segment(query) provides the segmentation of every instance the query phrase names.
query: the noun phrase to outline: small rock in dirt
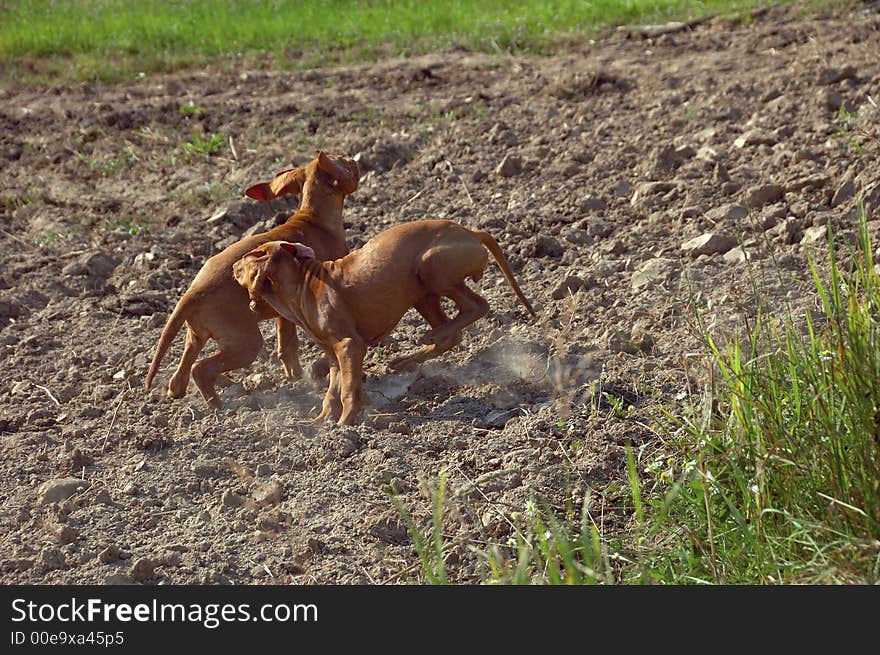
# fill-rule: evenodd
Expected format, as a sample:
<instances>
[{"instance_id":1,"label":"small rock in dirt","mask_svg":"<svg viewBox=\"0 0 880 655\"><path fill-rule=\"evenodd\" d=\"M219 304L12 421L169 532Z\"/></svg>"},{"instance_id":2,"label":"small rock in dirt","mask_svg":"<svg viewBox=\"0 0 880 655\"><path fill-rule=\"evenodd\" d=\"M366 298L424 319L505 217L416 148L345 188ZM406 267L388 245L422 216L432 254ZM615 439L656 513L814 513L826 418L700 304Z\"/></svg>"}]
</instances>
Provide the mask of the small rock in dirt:
<instances>
[{"instance_id":1,"label":"small rock in dirt","mask_svg":"<svg viewBox=\"0 0 880 655\"><path fill-rule=\"evenodd\" d=\"M391 170L396 166L404 165L411 159L413 152L409 144L403 141L395 139L377 139L370 147L355 154L354 158L358 163L361 174L371 170L375 171L380 174Z\"/></svg>"},{"instance_id":2,"label":"small rock in dirt","mask_svg":"<svg viewBox=\"0 0 880 655\"><path fill-rule=\"evenodd\" d=\"M503 429L507 424L516 414L516 408L511 409L493 410L482 417L478 417L474 419L473 424L477 427L489 429Z\"/></svg>"},{"instance_id":3,"label":"small rock in dirt","mask_svg":"<svg viewBox=\"0 0 880 655\"><path fill-rule=\"evenodd\" d=\"M631 341L631 333L619 328L613 327L607 330L604 335L608 350L614 353L619 353L636 354L640 349Z\"/></svg>"},{"instance_id":4,"label":"small rock in dirt","mask_svg":"<svg viewBox=\"0 0 880 655\"><path fill-rule=\"evenodd\" d=\"M845 79L853 79L856 75L856 69L853 65L848 65L843 67L827 67L820 70L818 76L818 82L822 85L828 85L837 83Z\"/></svg>"},{"instance_id":5,"label":"small rock in dirt","mask_svg":"<svg viewBox=\"0 0 880 655\"><path fill-rule=\"evenodd\" d=\"M38 504L43 505L60 502L69 498L87 485L82 479L68 477L47 481L38 489Z\"/></svg>"},{"instance_id":6,"label":"small rock in dirt","mask_svg":"<svg viewBox=\"0 0 880 655\"><path fill-rule=\"evenodd\" d=\"M280 479L273 477L267 482L257 485L252 494L252 498L258 507L264 507L270 505L276 505L280 503L284 496L285 490L283 483Z\"/></svg>"},{"instance_id":7,"label":"small rock in dirt","mask_svg":"<svg viewBox=\"0 0 880 655\"><path fill-rule=\"evenodd\" d=\"M677 269L678 265L676 260L669 258L653 258L644 262L632 276L631 281L631 286L633 290L638 290L644 287L648 287L660 283L665 282L673 271Z\"/></svg>"},{"instance_id":8,"label":"small rock in dirt","mask_svg":"<svg viewBox=\"0 0 880 655\"><path fill-rule=\"evenodd\" d=\"M412 375L386 375L381 378L374 387L375 393L379 394L381 398L387 401L395 401L405 396L410 388L412 383Z\"/></svg>"},{"instance_id":9,"label":"small rock in dirt","mask_svg":"<svg viewBox=\"0 0 880 655\"><path fill-rule=\"evenodd\" d=\"M593 211L603 211L607 209L607 203L601 198L592 194L588 194L579 201L579 209L584 212Z\"/></svg>"},{"instance_id":10,"label":"small rock in dirt","mask_svg":"<svg viewBox=\"0 0 880 655\"><path fill-rule=\"evenodd\" d=\"M571 227L567 227L562 230L561 235L564 240L575 245L589 246L594 243L594 238L585 230Z\"/></svg>"},{"instance_id":11,"label":"small rock in dirt","mask_svg":"<svg viewBox=\"0 0 880 655\"><path fill-rule=\"evenodd\" d=\"M63 545L75 542L79 536L79 531L72 527L67 525L57 527L53 534L53 540L57 543Z\"/></svg>"},{"instance_id":12,"label":"small rock in dirt","mask_svg":"<svg viewBox=\"0 0 880 655\"><path fill-rule=\"evenodd\" d=\"M79 472L85 467L89 466L94 463L94 459L90 453L81 451L77 446L72 452L70 456L71 466L71 472Z\"/></svg>"},{"instance_id":13,"label":"small rock in dirt","mask_svg":"<svg viewBox=\"0 0 880 655\"><path fill-rule=\"evenodd\" d=\"M270 475L272 470L270 464L263 463L258 465L255 472L257 477L265 477Z\"/></svg>"},{"instance_id":14,"label":"small rock in dirt","mask_svg":"<svg viewBox=\"0 0 880 655\"><path fill-rule=\"evenodd\" d=\"M738 264L743 263L749 259L748 255L741 246L737 246L724 254L723 257L724 261L730 264Z\"/></svg>"},{"instance_id":15,"label":"small rock in dirt","mask_svg":"<svg viewBox=\"0 0 880 655\"><path fill-rule=\"evenodd\" d=\"M525 256L538 258L542 257L557 258L562 256L564 249L561 243L555 238L545 235L539 235L527 239L523 242L522 247Z\"/></svg>"},{"instance_id":16,"label":"small rock in dirt","mask_svg":"<svg viewBox=\"0 0 880 655\"><path fill-rule=\"evenodd\" d=\"M834 88L829 87L821 90L818 93L818 99L821 107L828 110L835 112L839 110L841 106L845 105L845 100L842 94Z\"/></svg>"},{"instance_id":17,"label":"small rock in dirt","mask_svg":"<svg viewBox=\"0 0 880 655\"><path fill-rule=\"evenodd\" d=\"M139 494L141 490L139 485L135 482L131 481L124 486L122 490L122 494L129 496L135 496Z\"/></svg>"},{"instance_id":18,"label":"small rock in dirt","mask_svg":"<svg viewBox=\"0 0 880 655\"><path fill-rule=\"evenodd\" d=\"M245 499L237 493L232 490L226 490L222 495L221 502L224 506L231 507L239 507L245 504Z\"/></svg>"},{"instance_id":19,"label":"small rock in dirt","mask_svg":"<svg viewBox=\"0 0 880 655\"><path fill-rule=\"evenodd\" d=\"M766 145L770 146L774 145L778 142L778 138L770 132L758 129L753 129L746 132L734 141L735 148L742 148L752 146Z\"/></svg>"},{"instance_id":20,"label":"small rock in dirt","mask_svg":"<svg viewBox=\"0 0 880 655\"><path fill-rule=\"evenodd\" d=\"M823 225L816 226L812 226L803 231L803 235L801 239L801 243L806 244L812 244L823 240L827 235L827 227Z\"/></svg>"},{"instance_id":21,"label":"small rock in dirt","mask_svg":"<svg viewBox=\"0 0 880 655\"><path fill-rule=\"evenodd\" d=\"M738 182L729 181L722 184L719 189L722 195L727 196L731 196L736 193L740 190L741 186Z\"/></svg>"},{"instance_id":22,"label":"small rock in dirt","mask_svg":"<svg viewBox=\"0 0 880 655\"><path fill-rule=\"evenodd\" d=\"M486 134L490 144L495 145L502 145L508 147L514 147L518 145L518 140L516 135L509 127L506 123L498 122L493 125Z\"/></svg>"},{"instance_id":23,"label":"small rock in dirt","mask_svg":"<svg viewBox=\"0 0 880 655\"><path fill-rule=\"evenodd\" d=\"M405 524L397 513L393 511L388 511L374 516L369 516L365 522L367 532L383 542L388 544L401 545L409 543L410 539L409 533Z\"/></svg>"},{"instance_id":24,"label":"small rock in dirt","mask_svg":"<svg viewBox=\"0 0 880 655\"><path fill-rule=\"evenodd\" d=\"M582 220L575 224L575 228L585 230L591 237L602 238L609 236L613 232L614 228L610 221L604 218L598 217L590 217Z\"/></svg>"},{"instance_id":25,"label":"small rock in dirt","mask_svg":"<svg viewBox=\"0 0 880 655\"><path fill-rule=\"evenodd\" d=\"M93 503L104 505L113 505L113 501L107 488L100 488L96 493L93 499Z\"/></svg>"},{"instance_id":26,"label":"small rock in dirt","mask_svg":"<svg viewBox=\"0 0 880 655\"><path fill-rule=\"evenodd\" d=\"M655 179L672 173L677 169L686 161L695 155L695 151L690 146L684 146L676 148L668 143L652 150L645 162L648 176Z\"/></svg>"},{"instance_id":27,"label":"small rock in dirt","mask_svg":"<svg viewBox=\"0 0 880 655\"><path fill-rule=\"evenodd\" d=\"M748 210L741 205L737 204L729 203L720 206L710 210L705 214L705 218L715 223L726 220L731 221L738 221L748 217Z\"/></svg>"},{"instance_id":28,"label":"small rock in dirt","mask_svg":"<svg viewBox=\"0 0 880 655\"><path fill-rule=\"evenodd\" d=\"M764 230L768 230L772 228L785 218L787 215L787 208L782 205L765 207L762 212L760 220Z\"/></svg>"},{"instance_id":29,"label":"small rock in dirt","mask_svg":"<svg viewBox=\"0 0 880 655\"><path fill-rule=\"evenodd\" d=\"M338 457L344 459L349 457L357 451L358 447L357 442L346 436L343 436L333 441L332 446L333 450Z\"/></svg>"},{"instance_id":30,"label":"small rock in dirt","mask_svg":"<svg viewBox=\"0 0 880 655\"><path fill-rule=\"evenodd\" d=\"M98 280L105 280L110 277L117 266L118 262L104 252L99 251L82 254L77 260L66 265L62 270L62 274L69 276L86 276Z\"/></svg>"},{"instance_id":31,"label":"small rock in dirt","mask_svg":"<svg viewBox=\"0 0 880 655\"><path fill-rule=\"evenodd\" d=\"M573 275L568 275L551 293L551 297L555 300L562 299L579 292L583 289L587 289L594 285L593 283L579 276Z\"/></svg>"},{"instance_id":32,"label":"small rock in dirt","mask_svg":"<svg viewBox=\"0 0 880 655\"><path fill-rule=\"evenodd\" d=\"M707 233L689 240L681 245L681 249L683 253L695 258L701 255L710 255L724 253L731 249L737 245L737 241L735 237L729 235L717 233Z\"/></svg>"},{"instance_id":33,"label":"small rock in dirt","mask_svg":"<svg viewBox=\"0 0 880 655\"><path fill-rule=\"evenodd\" d=\"M46 571L64 568L66 564L65 556L59 548L52 546L42 549L37 557L36 562L38 567Z\"/></svg>"},{"instance_id":34,"label":"small rock in dirt","mask_svg":"<svg viewBox=\"0 0 880 655\"><path fill-rule=\"evenodd\" d=\"M205 479L210 478L216 478L227 477L230 469L219 460L197 460L191 463L190 468L197 478Z\"/></svg>"},{"instance_id":35,"label":"small rock in dirt","mask_svg":"<svg viewBox=\"0 0 880 655\"><path fill-rule=\"evenodd\" d=\"M778 235L781 239L783 243L790 245L798 243L802 239L803 229L800 220L794 217L790 217L773 228L770 233L774 235Z\"/></svg>"},{"instance_id":36,"label":"small rock in dirt","mask_svg":"<svg viewBox=\"0 0 880 655\"><path fill-rule=\"evenodd\" d=\"M746 192L744 202L747 208L760 208L766 205L775 203L784 197L785 188L778 184L766 184L750 187Z\"/></svg>"},{"instance_id":37,"label":"small rock in dirt","mask_svg":"<svg viewBox=\"0 0 880 655\"><path fill-rule=\"evenodd\" d=\"M636 188L630 201L631 205L635 207L641 204L645 198L653 196L668 193L679 186L674 182L662 181L656 181L654 182L648 182L640 183Z\"/></svg>"},{"instance_id":38,"label":"small rock in dirt","mask_svg":"<svg viewBox=\"0 0 880 655\"><path fill-rule=\"evenodd\" d=\"M282 529L282 525L277 521L270 517L264 516L258 518L256 525L256 531L264 533L277 533Z\"/></svg>"},{"instance_id":39,"label":"small rock in dirt","mask_svg":"<svg viewBox=\"0 0 880 655\"><path fill-rule=\"evenodd\" d=\"M112 563L123 559L127 559L128 555L121 550L117 545L110 545L99 552L98 557L99 561L103 563Z\"/></svg>"},{"instance_id":40,"label":"small rock in dirt","mask_svg":"<svg viewBox=\"0 0 880 655\"><path fill-rule=\"evenodd\" d=\"M135 560L130 569L129 574L134 581L143 582L148 581L154 577L156 564L151 559L144 557Z\"/></svg>"},{"instance_id":41,"label":"small rock in dirt","mask_svg":"<svg viewBox=\"0 0 880 655\"><path fill-rule=\"evenodd\" d=\"M838 187L831 198L830 205L833 208L845 203L852 199L855 195L855 184L853 179L849 177Z\"/></svg>"},{"instance_id":42,"label":"small rock in dirt","mask_svg":"<svg viewBox=\"0 0 880 655\"><path fill-rule=\"evenodd\" d=\"M481 475L475 480L475 486L485 493L508 490L519 486L523 483L519 471L508 469L491 471Z\"/></svg>"},{"instance_id":43,"label":"small rock in dirt","mask_svg":"<svg viewBox=\"0 0 880 655\"><path fill-rule=\"evenodd\" d=\"M655 339L653 335L648 329L650 324L646 319L640 319L635 322L631 330L630 337L630 342L638 351L647 352L651 350L655 343Z\"/></svg>"},{"instance_id":44,"label":"small rock in dirt","mask_svg":"<svg viewBox=\"0 0 880 655\"><path fill-rule=\"evenodd\" d=\"M627 180L623 179L618 181L615 185L612 190L614 196L618 198L625 198L629 196L633 189L633 185Z\"/></svg>"},{"instance_id":45,"label":"small rock in dirt","mask_svg":"<svg viewBox=\"0 0 880 655\"><path fill-rule=\"evenodd\" d=\"M695 157L699 160L713 163L720 162L725 156L724 150L718 147L712 146L702 146L697 151Z\"/></svg>"},{"instance_id":46,"label":"small rock in dirt","mask_svg":"<svg viewBox=\"0 0 880 655\"><path fill-rule=\"evenodd\" d=\"M496 173L503 177L512 177L520 174L523 169L522 159L518 155L507 154L502 160L496 168Z\"/></svg>"}]
</instances>

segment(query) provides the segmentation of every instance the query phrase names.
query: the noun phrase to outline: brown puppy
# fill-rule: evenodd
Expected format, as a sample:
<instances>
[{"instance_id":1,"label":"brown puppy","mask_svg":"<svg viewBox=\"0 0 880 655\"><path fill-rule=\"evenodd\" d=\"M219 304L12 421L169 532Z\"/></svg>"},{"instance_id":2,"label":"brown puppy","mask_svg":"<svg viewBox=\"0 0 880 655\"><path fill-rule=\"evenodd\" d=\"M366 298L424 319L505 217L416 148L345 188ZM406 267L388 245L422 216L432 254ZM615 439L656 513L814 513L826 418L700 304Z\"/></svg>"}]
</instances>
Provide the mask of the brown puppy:
<instances>
[{"instance_id":1,"label":"brown puppy","mask_svg":"<svg viewBox=\"0 0 880 655\"><path fill-rule=\"evenodd\" d=\"M489 313L488 303L464 284L466 279L480 280L488 260L486 249L490 251L518 299L534 317L535 312L520 289L495 239L485 232L471 230L448 220L429 220L406 223L381 232L361 248L333 261L317 261L311 248L299 243L268 242L246 254L232 266L235 280L248 291L253 312L265 301L281 316L303 327L327 353L330 364L330 381L318 420L330 416L340 424L353 424L362 406L362 363L368 346L373 346L391 332L409 308L414 306L432 326L421 342L431 344L415 354L398 359L391 365L403 369L445 352L460 342L460 330ZM460 312L451 320L441 307L440 297L451 298Z\"/></svg>"},{"instance_id":2,"label":"brown puppy","mask_svg":"<svg viewBox=\"0 0 880 655\"><path fill-rule=\"evenodd\" d=\"M356 162L318 152L317 157L306 166L282 171L270 181L254 185L245 192L248 196L263 202L285 194L302 194L301 208L283 224L267 232L251 236L229 246L206 262L176 306L164 327L146 378L145 388L149 390L163 356L185 321L188 327L184 351L176 372L169 381L167 395L177 399L186 393L190 372L203 398L211 405L219 405L219 399L214 387L217 377L223 372L250 365L257 356L263 341L258 321L277 317L278 355L289 379L302 376L298 355L298 342L295 325L280 317L271 307L262 304L250 312L248 295L232 278L232 263L261 243L278 240L299 241L311 246L320 258L337 258L347 253L342 217L344 197L356 190L360 178ZM217 340L218 350L211 356L196 363L199 352L210 338Z\"/></svg>"}]
</instances>

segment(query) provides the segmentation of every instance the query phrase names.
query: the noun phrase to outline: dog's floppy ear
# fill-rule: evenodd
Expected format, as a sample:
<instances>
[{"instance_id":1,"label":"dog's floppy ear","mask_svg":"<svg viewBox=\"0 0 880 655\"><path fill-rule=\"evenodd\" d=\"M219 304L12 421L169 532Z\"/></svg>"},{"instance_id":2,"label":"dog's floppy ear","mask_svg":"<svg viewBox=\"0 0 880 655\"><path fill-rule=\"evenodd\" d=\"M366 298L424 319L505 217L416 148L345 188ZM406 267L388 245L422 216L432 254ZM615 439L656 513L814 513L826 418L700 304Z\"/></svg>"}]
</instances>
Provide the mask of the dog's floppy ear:
<instances>
[{"instance_id":1,"label":"dog's floppy ear","mask_svg":"<svg viewBox=\"0 0 880 655\"><path fill-rule=\"evenodd\" d=\"M295 256L301 259L315 259L315 253L313 249L301 243L283 242L279 244L281 248L291 253Z\"/></svg>"},{"instance_id":2,"label":"dog's floppy ear","mask_svg":"<svg viewBox=\"0 0 880 655\"><path fill-rule=\"evenodd\" d=\"M299 195L302 191L305 175L303 168L292 168L280 172L275 175L271 181L258 183L248 188L245 192L247 196L262 202L267 202L285 194Z\"/></svg>"},{"instance_id":3,"label":"dog's floppy ear","mask_svg":"<svg viewBox=\"0 0 880 655\"><path fill-rule=\"evenodd\" d=\"M322 150L317 150L318 167L326 173L330 175L336 180L336 184L343 194L347 195L352 193L357 189L359 181L359 171L356 163L352 160L348 160L340 158L327 156Z\"/></svg>"}]
</instances>

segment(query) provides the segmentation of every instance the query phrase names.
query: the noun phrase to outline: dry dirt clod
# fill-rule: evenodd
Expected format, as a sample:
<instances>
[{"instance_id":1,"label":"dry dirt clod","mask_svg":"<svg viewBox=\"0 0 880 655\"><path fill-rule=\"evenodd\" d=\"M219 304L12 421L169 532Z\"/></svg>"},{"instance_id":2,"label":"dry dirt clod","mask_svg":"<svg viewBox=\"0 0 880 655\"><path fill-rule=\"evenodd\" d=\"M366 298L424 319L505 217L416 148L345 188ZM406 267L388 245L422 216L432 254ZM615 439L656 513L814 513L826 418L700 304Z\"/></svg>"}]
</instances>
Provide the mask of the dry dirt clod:
<instances>
[{"instance_id":1,"label":"dry dirt clod","mask_svg":"<svg viewBox=\"0 0 880 655\"><path fill-rule=\"evenodd\" d=\"M666 281L669 277L678 267L678 263L675 259L658 257L647 260L634 272L631 278L631 286L633 290L638 290L649 287Z\"/></svg>"},{"instance_id":2,"label":"dry dirt clod","mask_svg":"<svg viewBox=\"0 0 880 655\"><path fill-rule=\"evenodd\" d=\"M737 245L737 241L735 237L729 235L717 233L707 233L689 240L681 245L681 249L683 253L695 258L701 255L711 255L724 253L731 249Z\"/></svg>"},{"instance_id":3,"label":"dry dirt clod","mask_svg":"<svg viewBox=\"0 0 880 655\"><path fill-rule=\"evenodd\" d=\"M222 493L221 502L225 507L239 507L245 505L245 499L237 493L232 490L227 490Z\"/></svg>"},{"instance_id":4,"label":"dry dirt clod","mask_svg":"<svg viewBox=\"0 0 880 655\"><path fill-rule=\"evenodd\" d=\"M587 280L579 276L573 275L568 275L551 293L551 297L555 300L563 299L593 285Z\"/></svg>"},{"instance_id":5,"label":"dry dirt clod","mask_svg":"<svg viewBox=\"0 0 880 655\"><path fill-rule=\"evenodd\" d=\"M705 218L713 223L717 223L723 221L739 221L748 217L748 210L743 206L738 204L728 203L710 210L705 213Z\"/></svg>"},{"instance_id":6,"label":"dry dirt clod","mask_svg":"<svg viewBox=\"0 0 880 655\"><path fill-rule=\"evenodd\" d=\"M766 145L770 146L774 145L778 142L778 138L771 133L760 129L753 129L744 133L733 142L736 148L754 147L755 146Z\"/></svg>"},{"instance_id":7,"label":"dry dirt clod","mask_svg":"<svg viewBox=\"0 0 880 655\"><path fill-rule=\"evenodd\" d=\"M522 160L518 155L507 154L501 161L496 168L496 173L502 177L513 177L519 175L523 170L523 165Z\"/></svg>"},{"instance_id":8,"label":"dry dirt clod","mask_svg":"<svg viewBox=\"0 0 880 655\"><path fill-rule=\"evenodd\" d=\"M103 563L112 563L123 559L127 559L129 556L121 550L118 546L111 544L98 553L98 560Z\"/></svg>"},{"instance_id":9,"label":"dry dirt clod","mask_svg":"<svg viewBox=\"0 0 880 655\"><path fill-rule=\"evenodd\" d=\"M284 496L285 492L284 484L278 477L273 477L267 482L257 484L252 492L252 498L258 507L262 507L280 504Z\"/></svg>"},{"instance_id":10,"label":"dry dirt clod","mask_svg":"<svg viewBox=\"0 0 880 655\"><path fill-rule=\"evenodd\" d=\"M150 559L142 556L134 561L129 571L129 574L132 579L139 582L145 582L153 578L155 574L155 568L156 564Z\"/></svg>"},{"instance_id":11,"label":"dry dirt clod","mask_svg":"<svg viewBox=\"0 0 880 655\"><path fill-rule=\"evenodd\" d=\"M45 505L60 502L69 498L82 489L86 487L85 481L77 478L64 478L46 481L38 490L38 505Z\"/></svg>"},{"instance_id":12,"label":"dry dirt clod","mask_svg":"<svg viewBox=\"0 0 880 655\"><path fill-rule=\"evenodd\" d=\"M783 198L785 191L784 186L777 184L764 184L751 187L746 191L744 202L746 207L758 209L766 205L775 203Z\"/></svg>"},{"instance_id":13,"label":"dry dirt clod","mask_svg":"<svg viewBox=\"0 0 880 655\"><path fill-rule=\"evenodd\" d=\"M66 560L64 555L58 547L46 547L41 550L36 560L36 565L40 568L47 571L64 568L66 565Z\"/></svg>"}]
</instances>

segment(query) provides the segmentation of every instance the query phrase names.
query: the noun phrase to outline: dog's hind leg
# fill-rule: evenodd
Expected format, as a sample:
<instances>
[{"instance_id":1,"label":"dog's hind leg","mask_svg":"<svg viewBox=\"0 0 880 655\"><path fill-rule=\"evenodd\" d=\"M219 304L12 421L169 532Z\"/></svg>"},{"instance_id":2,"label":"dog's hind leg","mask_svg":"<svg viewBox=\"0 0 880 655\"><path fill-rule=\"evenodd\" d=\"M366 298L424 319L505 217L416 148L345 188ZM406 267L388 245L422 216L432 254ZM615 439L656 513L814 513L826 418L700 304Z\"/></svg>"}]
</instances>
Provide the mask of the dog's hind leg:
<instances>
[{"instance_id":1,"label":"dog's hind leg","mask_svg":"<svg viewBox=\"0 0 880 655\"><path fill-rule=\"evenodd\" d=\"M442 342L429 345L414 353L396 358L388 365L394 370L409 370L423 362L436 357L456 346L461 342L460 332L456 332L448 339ZM451 320L441 306L441 297L433 294L423 298L413 306L425 319L434 330L447 324Z\"/></svg>"},{"instance_id":2,"label":"dog's hind leg","mask_svg":"<svg viewBox=\"0 0 880 655\"><path fill-rule=\"evenodd\" d=\"M191 370L200 352L206 343L207 339L198 335L192 328L188 326L185 339L184 351L176 371L168 383L167 394L168 398L180 398L185 396L190 377Z\"/></svg>"}]
</instances>

